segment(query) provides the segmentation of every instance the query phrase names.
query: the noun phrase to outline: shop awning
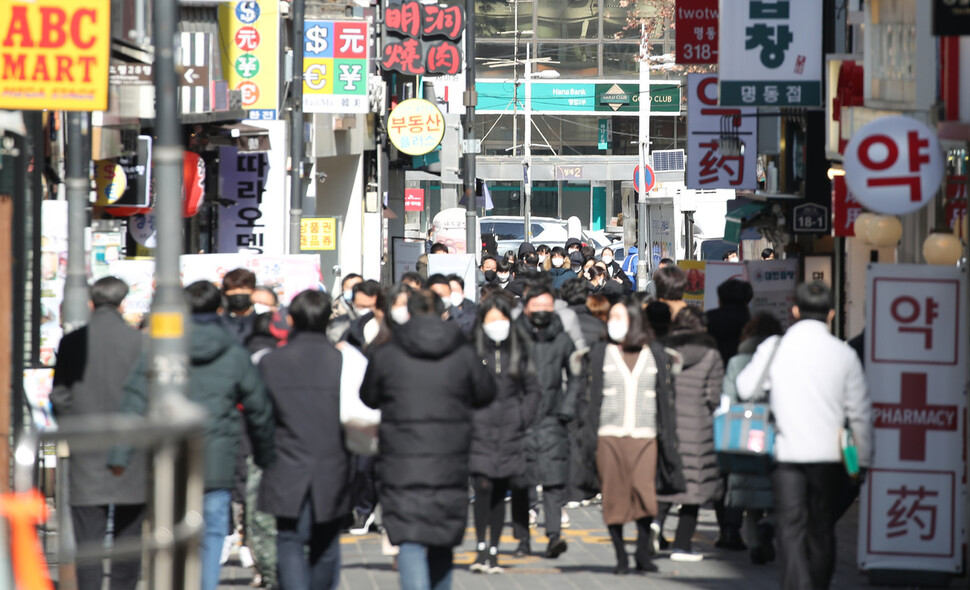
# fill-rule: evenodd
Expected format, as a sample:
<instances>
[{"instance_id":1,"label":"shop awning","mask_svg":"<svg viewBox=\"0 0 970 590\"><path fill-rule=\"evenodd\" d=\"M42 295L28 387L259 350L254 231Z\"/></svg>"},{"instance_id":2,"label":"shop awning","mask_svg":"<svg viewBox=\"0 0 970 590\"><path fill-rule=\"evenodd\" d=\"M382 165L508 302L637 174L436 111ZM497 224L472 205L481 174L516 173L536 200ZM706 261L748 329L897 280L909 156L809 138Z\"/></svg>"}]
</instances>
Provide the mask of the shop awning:
<instances>
[{"instance_id":1,"label":"shop awning","mask_svg":"<svg viewBox=\"0 0 970 590\"><path fill-rule=\"evenodd\" d=\"M743 224L746 221L756 216L770 204L759 202L748 202L733 210L728 212L725 218L724 241L735 243L739 243Z\"/></svg>"}]
</instances>

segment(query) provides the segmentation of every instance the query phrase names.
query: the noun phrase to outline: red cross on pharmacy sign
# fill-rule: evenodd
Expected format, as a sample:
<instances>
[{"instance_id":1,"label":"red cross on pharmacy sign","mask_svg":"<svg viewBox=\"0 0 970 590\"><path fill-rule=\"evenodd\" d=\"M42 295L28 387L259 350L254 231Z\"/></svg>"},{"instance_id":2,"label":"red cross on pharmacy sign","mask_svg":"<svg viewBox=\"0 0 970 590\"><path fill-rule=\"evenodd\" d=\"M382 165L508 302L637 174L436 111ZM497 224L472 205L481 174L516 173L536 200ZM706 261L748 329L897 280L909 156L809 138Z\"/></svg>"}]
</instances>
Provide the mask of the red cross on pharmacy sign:
<instances>
[{"instance_id":1,"label":"red cross on pharmacy sign","mask_svg":"<svg viewBox=\"0 0 970 590\"><path fill-rule=\"evenodd\" d=\"M924 461L926 457L926 443L927 433L931 431L957 431L958 410L956 405L931 405L927 403L927 373L903 373L901 377L901 400L899 404L881 403L873 403L874 429L898 429L900 433L899 459L910 461Z\"/></svg>"}]
</instances>

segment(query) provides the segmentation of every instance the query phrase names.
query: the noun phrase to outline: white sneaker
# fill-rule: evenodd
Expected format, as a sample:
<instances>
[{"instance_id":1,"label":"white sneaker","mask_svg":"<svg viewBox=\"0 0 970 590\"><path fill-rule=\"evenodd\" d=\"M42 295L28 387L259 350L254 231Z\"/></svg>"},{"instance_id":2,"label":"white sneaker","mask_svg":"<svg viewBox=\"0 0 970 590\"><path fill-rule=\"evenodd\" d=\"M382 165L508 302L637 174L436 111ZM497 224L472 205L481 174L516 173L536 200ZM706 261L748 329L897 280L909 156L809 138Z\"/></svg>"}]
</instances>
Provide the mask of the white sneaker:
<instances>
[{"instance_id":1,"label":"white sneaker","mask_svg":"<svg viewBox=\"0 0 970 590\"><path fill-rule=\"evenodd\" d=\"M567 511L563 508L561 512L561 528L570 528L571 524Z\"/></svg>"},{"instance_id":2,"label":"white sneaker","mask_svg":"<svg viewBox=\"0 0 970 590\"><path fill-rule=\"evenodd\" d=\"M250 568L254 566L254 559L252 555L251 550L247 546L243 546L239 548L238 555L240 563L243 568Z\"/></svg>"},{"instance_id":3,"label":"white sneaker","mask_svg":"<svg viewBox=\"0 0 970 590\"><path fill-rule=\"evenodd\" d=\"M220 556L220 565L224 565L229 559L233 550L240 541L239 533L234 533L225 537L224 540Z\"/></svg>"},{"instance_id":4,"label":"white sneaker","mask_svg":"<svg viewBox=\"0 0 970 590\"><path fill-rule=\"evenodd\" d=\"M662 531L660 524L656 522L652 522L650 525L650 531L649 546L654 556L660 552L660 545L659 541Z\"/></svg>"},{"instance_id":5,"label":"white sneaker","mask_svg":"<svg viewBox=\"0 0 970 590\"><path fill-rule=\"evenodd\" d=\"M537 522L538 514L536 510L530 508L529 513L529 527L537 527Z\"/></svg>"},{"instance_id":6,"label":"white sneaker","mask_svg":"<svg viewBox=\"0 0 970 590\"><path fill-rule=\"evenodd\" d=\"M699 562L703 560L703 554L693 551L688 552L680 550L676 550L670 554L670 558L672 561L681 562Z\"/></svg>"}]
</instances>

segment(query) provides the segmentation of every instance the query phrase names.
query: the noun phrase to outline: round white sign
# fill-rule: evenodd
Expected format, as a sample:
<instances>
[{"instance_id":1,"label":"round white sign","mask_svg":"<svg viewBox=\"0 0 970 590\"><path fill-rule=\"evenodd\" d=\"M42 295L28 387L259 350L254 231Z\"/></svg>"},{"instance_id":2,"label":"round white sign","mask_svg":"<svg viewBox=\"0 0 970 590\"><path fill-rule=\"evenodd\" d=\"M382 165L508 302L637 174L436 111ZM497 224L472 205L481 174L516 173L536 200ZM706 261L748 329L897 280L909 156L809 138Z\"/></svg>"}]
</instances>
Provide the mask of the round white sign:
<instances>
[{"instance_id":1,"label":"round white sign","mask_svg":"<svg viewBox=\"0 0 970 590\"><path fill-rule=\"evenodd\" d=\"M935 132L923 123L905 116L889 116L875 120L856 131L846 147L844 158L845 180L850 191L866 208L881 214L902 215L918 210L932 198L942 183L944 171L942 151Z\"/></svg>"},{"instance_id":2,"label":"round white sign","mask_svg":"<svg viewBox=\"0 0 970 590\"><path fill-rule=\"evenodd\" d=\"M128 230L133 239L139 244L148 248L155 248L157 245L157 235L154 211L151 211L146 214L137 214L130 217L128 221Z\"/></svg>"}]
</instances>

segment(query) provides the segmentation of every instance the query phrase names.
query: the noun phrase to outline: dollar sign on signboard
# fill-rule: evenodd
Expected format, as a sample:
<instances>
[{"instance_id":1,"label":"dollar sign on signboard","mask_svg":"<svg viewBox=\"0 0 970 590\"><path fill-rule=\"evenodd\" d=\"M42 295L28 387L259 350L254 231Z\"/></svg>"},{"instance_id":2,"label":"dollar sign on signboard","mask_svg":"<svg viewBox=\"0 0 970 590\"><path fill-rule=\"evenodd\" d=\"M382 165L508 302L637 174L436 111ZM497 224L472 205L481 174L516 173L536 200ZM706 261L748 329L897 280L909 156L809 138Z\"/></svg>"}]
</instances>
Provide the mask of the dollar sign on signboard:
<instances>
[{"instance_id":1,"label":"dollar sign on signboard","mask_svg":"<svg viewBox=\"0 0 970 590\"><path fill-rule=\"evenodd\" d=\"M328 29L324 27L316 26L307 29L306 36L305 51L308 53L323 53L328 47Z\"/></svg>"}]
</instances>

